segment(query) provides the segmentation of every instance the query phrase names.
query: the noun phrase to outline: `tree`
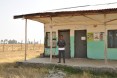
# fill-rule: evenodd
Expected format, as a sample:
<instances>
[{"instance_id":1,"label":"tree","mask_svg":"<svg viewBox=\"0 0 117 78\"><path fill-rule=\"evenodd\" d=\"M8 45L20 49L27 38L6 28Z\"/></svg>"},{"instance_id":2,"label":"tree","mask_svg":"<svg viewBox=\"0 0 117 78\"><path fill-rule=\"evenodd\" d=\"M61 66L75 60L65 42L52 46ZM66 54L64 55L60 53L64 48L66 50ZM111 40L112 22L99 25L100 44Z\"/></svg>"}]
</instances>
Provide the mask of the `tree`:
<instances>
[{"instance_id":1,"label":"tree","mask_svg":"<svg viewBox=\"0 0 117 78\"><path fill-rule=\"evenodd\" d=\"M3 42L5 41L1 40L1 44L5 43Z\"/></svg>"},{"instance_id":2,"label":"tree","mask_svg":"<svg viewBox=\"0 0 117 78\"><path fill-rule=\"evenodd\" d=\"M5 39L4 42L6 44L8 44L8 39Z\"/></svg>"},{"instance_id":3,"label":"tree","mask_svg":"<svg viewBox=\"0 0 117 78\"><path fill-rule=\"evenodd\" d=\"M10 40L9 39L8 44L17 44L17 40L12 39L14 40Z\"/></svg>"}]
</instances>

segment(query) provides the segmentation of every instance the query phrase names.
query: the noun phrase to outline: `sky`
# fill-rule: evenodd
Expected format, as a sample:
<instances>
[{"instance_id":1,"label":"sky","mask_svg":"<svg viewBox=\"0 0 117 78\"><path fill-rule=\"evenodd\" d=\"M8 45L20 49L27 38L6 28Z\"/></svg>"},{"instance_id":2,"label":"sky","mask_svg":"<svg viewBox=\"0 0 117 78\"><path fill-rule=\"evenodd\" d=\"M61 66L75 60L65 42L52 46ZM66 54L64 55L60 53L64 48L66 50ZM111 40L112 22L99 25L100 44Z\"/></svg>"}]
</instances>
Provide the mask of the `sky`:
<instances>
[{"instance_id":1,"label":"sky","mask_svg":"<svg viewBox=\"0 0 117 78\"><path fill-rule=\"evenodd\" d=\"M25 38L25 20L21 19L13 19L14 14L15 15L28 14L33 13L44 12L54 9L64 8L69 7L80 6L87 5L91 5L107 3L117 2L116 0L0 0L0 11L1 9L0 16L0 40L5 39L14 39L19 41L19 43L22 39L24 42ZM28 40L34 41L32 40L36 39L34 40L43 43L44 39L44 25L41 23L34 21L28 20ZM116 7L117 9L117 4L112 4L114 5L99 6L95 7L96 8L100 9L101 8L107 8ZM82 9L94 9L94 7L95 6L89 6L91 7L77 8L76 7L75 10ZM70 10L74 10L74 9L70 9Z\"/></svg>"}]
</instances>

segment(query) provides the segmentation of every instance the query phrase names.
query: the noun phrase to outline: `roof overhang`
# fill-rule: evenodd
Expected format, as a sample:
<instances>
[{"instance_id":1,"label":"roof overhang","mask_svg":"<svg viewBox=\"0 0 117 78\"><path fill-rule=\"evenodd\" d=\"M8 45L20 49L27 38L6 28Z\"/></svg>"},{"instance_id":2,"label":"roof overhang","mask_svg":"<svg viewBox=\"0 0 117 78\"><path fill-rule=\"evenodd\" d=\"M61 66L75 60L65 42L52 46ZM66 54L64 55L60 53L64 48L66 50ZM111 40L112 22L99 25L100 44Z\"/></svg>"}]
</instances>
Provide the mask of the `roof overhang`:
<instances>
[{"instance_id":1,"label":"roof overhang","mask_svg":"<svg viewBox=\"0 0 117 78\"><path fill-rule=\"evenodd\" d=\"M88 10L72 11L68 11L54 12L50 12L38 13L26 14L22 15L18 15L14 16L14 19L23 18L32 20L44 23L46 24L51 23L52 20L52 23L56 25L63 24L103 24L105 22L104 18L105 20L104 16L106 13L106 22L108 22L110 24L117 24L117 8L112 8L110 9L106 9L92 10Z\"/></svg>"}]
</instances>

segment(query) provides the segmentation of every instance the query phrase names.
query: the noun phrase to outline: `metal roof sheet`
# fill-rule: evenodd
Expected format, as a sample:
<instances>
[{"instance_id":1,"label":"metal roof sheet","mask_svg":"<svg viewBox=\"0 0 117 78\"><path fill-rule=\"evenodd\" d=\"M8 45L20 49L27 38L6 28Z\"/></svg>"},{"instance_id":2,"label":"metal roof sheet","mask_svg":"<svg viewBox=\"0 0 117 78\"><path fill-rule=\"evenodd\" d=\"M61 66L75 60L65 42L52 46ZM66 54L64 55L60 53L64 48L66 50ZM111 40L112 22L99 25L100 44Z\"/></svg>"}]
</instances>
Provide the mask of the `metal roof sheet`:
<instances>
[{"instance_id":1,"label":"metal roof sheet","mask_svg":"<svg viewBox=\"0 0 117 78\"><path fill-rule=\"evenodd\" d=\"M33 13L29 14L17 15L14 16L14 19L21 18L27 18L27 19L31 17L38 16L38 18L47 17L51 17L64 16L76 15L80 15L85 14L86 15L91 14L95 14L99 13L103 14L110 13L117 13L117 8L108 8L106 9L101 9L89 10L85 10L71 11L66 11L52 12L47 12Z\"/></svg>"}]
</instances>

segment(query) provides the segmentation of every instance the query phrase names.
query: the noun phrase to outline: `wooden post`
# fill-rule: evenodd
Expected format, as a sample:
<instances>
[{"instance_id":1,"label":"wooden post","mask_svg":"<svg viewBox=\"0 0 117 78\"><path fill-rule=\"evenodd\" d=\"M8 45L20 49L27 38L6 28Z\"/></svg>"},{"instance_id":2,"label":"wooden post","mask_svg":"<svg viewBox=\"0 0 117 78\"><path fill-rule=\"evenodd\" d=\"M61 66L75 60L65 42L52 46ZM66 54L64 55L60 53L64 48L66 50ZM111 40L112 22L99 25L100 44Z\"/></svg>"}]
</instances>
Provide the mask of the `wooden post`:
<instances>
[{"instance_id":1,"label":"wooden post","mask_svg":"<svg viewBox=\"0 0 117 78\"><path fill-rule=\"evenodd\" d=\"M33 46L33 50L35 50L35 40L34 38Z\"/></svg>"},{"instance_id":2,"label":"wooden post","mask_svg":"<svg viewBox=\"0 0 117 78\"><path fill-rule=\"evenodd\" d=\"M12 52L13 50L13 43L12 45Z\"/></svg>"},{"instance_id":3,"label":"wooden post","mask_svg":"<svg viewBox=\"0 0 117 78\"><path fill-rule=\"evenodd\" d=\"M4 50L5 45L5 41L3 41L3 53L5 49Z\"/></svg>"},{"instance_id":4,"label":"wooden post","mask_svg":"<svg viewBox=\"0 0 117 78\"><path fill-rule=\"evenodd\" d=\"M23 41L21 39L21 52L22 50L22 43Z\"/></svg>"},{"instance_id":5,"label":"wooden post","mask_svg":"<svg viewBox=\"0 0 117 78\"><path fill-rule=\"evenodd\" d=\"M105 44L104 47L105 45L104 52L105 64L108 64L107 57L107 34L106 21L106 14L104 14L104 21L105 33L104 38L105 36L104 41Z\"/></svg>"},{"instance_id":6,"label":"wooden post","mask_svg":"<svg viewBox=\"0 0 117 78\"><path fill-rule=\"evenodd\" d=\"M41 44L41 39L40 41L40 46Z\"/></svg>"},{"instance_id":7,"label":"wooden post","mask_svg":"<svg viewBox=\"0 0 117 78\"><path fill-rule=\"evenodd\" d=\"M25 19L25 60L26 62L27 54L27 19Z\"/></svg>"},{"instance_id":8,"label":"wooden post","mask_svg":"<svg viewBox=\"0 0 117 78\"><path fill-rule=\"evenodd\" d=\"M51 22L50 27L50 62L52 62L52 45L53 47L52 42L52 17L50 17L51 20L50 24Z\"/></svg>"},{"instance_id":9,"label":"wooden post","mask_svg":"<svg viewBox=\"0 0 117 78\"><path fill-rule=\"evenodd\" d=\"M29 47L29 40L28 38L27 45L27 50L31 49Z\"/></svg>"},{"instance_id":10,"label":"wooden post","mask_svg":"<svg viewBox=\"0 0 117 78\"><path fill-rule=\"evenodd\" d=\"M41 41L40 39L39 46L39 51L41 51Z\"/></svg>"},{"instance_id":11,"label":"wooden post","mask_svg":"<svg viewBox=\"0 0 117 78\"><path fill-rule=\"evenodd\" d=\"M52 26L50 26L51 30L50 31L50 62L52 62Z\"/></svg>"}]
</instances>

